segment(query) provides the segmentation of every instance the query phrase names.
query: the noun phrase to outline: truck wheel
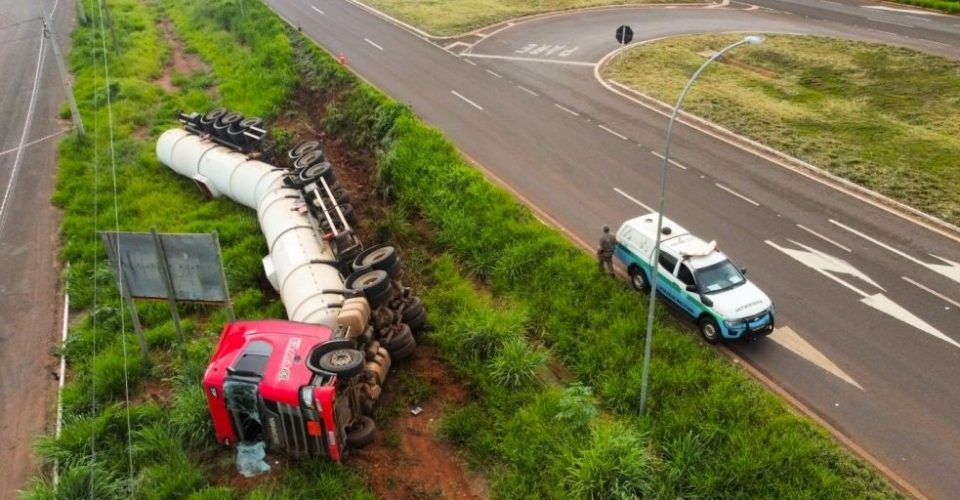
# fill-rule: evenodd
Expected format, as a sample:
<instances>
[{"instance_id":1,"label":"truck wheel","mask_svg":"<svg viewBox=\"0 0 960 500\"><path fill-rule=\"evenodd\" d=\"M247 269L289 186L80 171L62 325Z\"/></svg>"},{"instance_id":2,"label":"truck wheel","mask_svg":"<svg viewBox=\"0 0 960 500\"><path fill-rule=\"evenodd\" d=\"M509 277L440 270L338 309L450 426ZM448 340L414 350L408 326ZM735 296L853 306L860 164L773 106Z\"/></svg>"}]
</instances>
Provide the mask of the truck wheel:
<instances>
[{"instance_id":1,"label":"truck wheel","mask_svg":"<svg viewBox=\"0 0 960 500\"><path fill-rule=\"evenodd\" d=\"M353 262L353 270L359 270L369 268L387 271L392 279L399 271L397 251L394 247L387 245L378 245L367 249L358 255Z\"/></svg>"},{"instance_id":2,"label":"truck wheel","mask_svg":"<svg viewBox=\"0 0 960 500\"><path fill-rule=\"evenodd\" d=\"M346 378L352 377L358 374L363 370L365 358L363 353L356 349L337 349L326 353L321 356L318 362L319 367L324 370Z\"/></svg>"},{"instance_id":3,"label":"truck wheel","mask_svg":"<svg viewBox=\"0 0 960 500\"><path fill-rule=\"evenodd\" d=\"M345 284L346 288L362 291L369 301L374 297L378 298L391 288L391 283L389 277L385 271L374 270L362 272L357 272L348 277ZM372 309L378 307L370 303Z\"/></svg>"},{"instance_id":4,"label":"truck wheel","mask_svg":"<svg viewBox=\"0 0 960 500\"><path fill-rule=\"evenodd\" d=\"M415 316L408 321L404 321L411 329L414 333L418 333L422 330L425 325L426 317L426 311L421 307L419 310L419 314Z\"/></svg>"},{"instance_id":5,"label":"truck wheel","mask_svg":"<svg viewBox=\"0 0 960 500\"><path fill-rule=\"evenodd\" d=\"M651 286L645 272L637 266L632 266L629 270L631 284L637 291L648 292L651 290Z\"/></svg>"},{"instance_id":6,"label":"truck wheel","mask_svg":"<svg viewBox=\"0 0 960 500\"><path fill-rule=\"evenodd\" d=\"M415 352L416 346L415 341L411 337L411 342L393 351L390 351L391 359L393 361L400 361L407 358Z\"/></svg>"},{"instance_id":7,"label":"truck wheel","mask_svg":"<svg viewBox=\"0 0 960 500\"><path fill-rule=\"evenodd\" d=\"M381 345L391 352L398 350L406 346L406 345L414 342L414 340L411 329L408 325L401 323L400 326L385 344L381 342Z\"/></svg>"},{"instance_id":8,"label":"truck wheel","mask_svg":"<svg viewBox=\"0 0 960 500\"><path fill-rule=\"evenodd\" d=\"M722 336L719 326L713 318L709 316L704 316L699 321L699 330L705 341L712 344L718 342Z\"/></svg>"},{"instance_id":9,"label":"truck wheel","mask_svg":"<svg viewBox=\"0 0 960 500\"><path fill-rule=\"evenodd\" d=\"M409 324L411 319L413 319L417 316L419 316L424 307L421 298L415 296L408 301L404 306L402 314L402 321Z\"/></svg>"},{"instance_id":10,"label":"truck wheel","mask_svg":"<svg viewBox=\"0 0 960 500\"><path fill-rule=\"evenodd\" d=\"M375 426L374 421L369 417L364 415L359 417L347 430L346 435L346 442L349 447L357 449L365 447L373 441Z\"/></svg>"}]
</instances>

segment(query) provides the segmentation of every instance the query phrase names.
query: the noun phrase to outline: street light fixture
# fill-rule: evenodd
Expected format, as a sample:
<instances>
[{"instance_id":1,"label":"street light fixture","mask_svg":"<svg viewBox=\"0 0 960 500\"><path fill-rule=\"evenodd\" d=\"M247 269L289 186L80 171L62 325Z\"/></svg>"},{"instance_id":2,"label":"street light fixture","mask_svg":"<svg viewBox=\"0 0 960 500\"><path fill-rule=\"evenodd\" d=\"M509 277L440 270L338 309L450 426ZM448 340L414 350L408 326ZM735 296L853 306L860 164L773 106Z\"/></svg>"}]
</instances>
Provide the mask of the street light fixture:
<instances>
[{"instance_id":1,"label":"street light fixture","mask_svg":"<svg viewBox=\"0 0 960 500\"><path fill-rule=\"evenodd\" d=\"M695 81L705 69L709 65L731 50L745 44L758 45L765 39L761 36L750 35L724 48L705 61L692 76L683 89L674 107L667 131L665 150L664 154L658 208L658 216L654 250L651 262L651 288L649 304L644 356L642 372L642 381L640 405L640 415L644 413L648 384L649 366L651 355L652 336L658 279L656 275L659 263L659 256L667 180L669 166L671 133L683 100Z\"/></svg>"}]
</instances>

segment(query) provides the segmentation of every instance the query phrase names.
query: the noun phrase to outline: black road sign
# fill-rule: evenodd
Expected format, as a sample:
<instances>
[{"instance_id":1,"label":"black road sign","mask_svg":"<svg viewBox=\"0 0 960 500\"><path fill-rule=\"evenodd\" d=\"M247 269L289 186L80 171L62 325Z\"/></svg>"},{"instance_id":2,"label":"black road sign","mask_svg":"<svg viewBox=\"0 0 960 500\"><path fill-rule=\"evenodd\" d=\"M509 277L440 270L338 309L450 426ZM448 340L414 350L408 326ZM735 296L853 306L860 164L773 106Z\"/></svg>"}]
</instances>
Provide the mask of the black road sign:
<instances>
[{"instance_id":1,"label":"black road sign","mask_svg":"<svg viewBox=\"0 0 960 500\"><path fill-rule=\"evenodd\" d=\"M616 31L616 38L619 43L625 45L630 43L633 39L633 31L629 26L625 25L621 25Z\"/></svg>"}]
</instances>

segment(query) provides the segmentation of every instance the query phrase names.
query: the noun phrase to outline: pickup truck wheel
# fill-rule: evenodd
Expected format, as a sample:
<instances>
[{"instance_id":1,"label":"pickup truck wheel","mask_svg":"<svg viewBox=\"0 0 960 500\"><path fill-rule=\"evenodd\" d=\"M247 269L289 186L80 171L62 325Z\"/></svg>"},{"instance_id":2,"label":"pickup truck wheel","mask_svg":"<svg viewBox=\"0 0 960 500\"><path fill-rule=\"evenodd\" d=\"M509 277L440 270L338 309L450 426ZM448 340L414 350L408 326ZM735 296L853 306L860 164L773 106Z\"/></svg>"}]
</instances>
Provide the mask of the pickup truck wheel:
<instances>
[{"instance_id":1,"label":"pickup truck wheel","mask_svg":"<svg viewBox=\"0 0 960 500\"><path fill-rule=\"evenodd\" d=\"M336 349L322 355L318 361L318 364L321 369L335 374L339 376L348 378L359 374L363 370L365 358L364 353L356 349Z\"/></svg>"},{"instance_id":2,"label":"pickup truck wheel","mask_svg":"<svg viewBox=\"0 0 960 500\"><path fill-rule=\"evenodd\" d=\"M648 292L651 290L651 286L645 272L637 266L632 266L629 270L631 285L638 291Z\"/></svg>"},{"instance_id":3,"label":"pickup truck wheel","mask_svg":"<svg viewBox=\"0 0 960 500\"><path fill-rule=\"evenodd\" d=\"M363 415L356 420L353 425L348 428L346 434L346 442L349 447L357 449L362 448L369 444L373 441L374 433L376 427L374 422L370 417Z\"/></svg>"},{"instance_id":4,"label":"pickup truck wheel","mask_svg":"<svg viewBox=\"0 0 960 500\"><path fill-rule=\"evenodd\" d=\"M712 317L706 316L699 320L699 330L705 341L712 344L718 342L722 337L720 329L716 321Z\"/></svg>"}]
</instances>

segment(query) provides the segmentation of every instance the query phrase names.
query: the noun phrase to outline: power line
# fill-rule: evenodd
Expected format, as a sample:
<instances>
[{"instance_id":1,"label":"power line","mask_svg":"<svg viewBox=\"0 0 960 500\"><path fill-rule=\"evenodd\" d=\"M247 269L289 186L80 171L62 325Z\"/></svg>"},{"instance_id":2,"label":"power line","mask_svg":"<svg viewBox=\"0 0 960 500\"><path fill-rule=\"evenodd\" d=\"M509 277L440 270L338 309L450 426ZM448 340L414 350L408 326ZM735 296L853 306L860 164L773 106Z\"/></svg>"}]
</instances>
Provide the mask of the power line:
<instances>
[{"instance_id":1,"label":"power line","mask_svg":"<svg viewBox=\"0 0 960 500\"><path fill-rule=\"evenodd\" d=\"M104 0L100 0L98 4L100 16L101 43L103 51L104 75L108 116L108 126L110 146L110 154L114 213L114 230L119 233L119 209L116 170L115 148L113 130L112 102L110 86L109 65L109 58L106 52L106 48L104 20ZM122 311L124 306L123 291L124 282L123 277L123 266L117 266L117 280L120 291L121 318L121 343L124 362L124 376L126 411L129 479L129 486L132 492L134 478L131 422L130 417L130 405L128 367L128 359L125 328L125 316ZM121 255L120 238L117 238L116 247L117 256Z\"/></svg>"}]
</instances>

